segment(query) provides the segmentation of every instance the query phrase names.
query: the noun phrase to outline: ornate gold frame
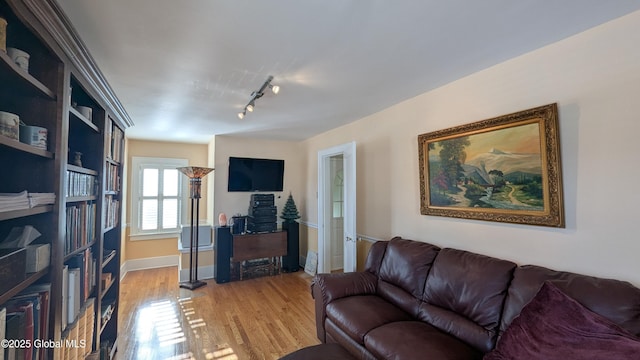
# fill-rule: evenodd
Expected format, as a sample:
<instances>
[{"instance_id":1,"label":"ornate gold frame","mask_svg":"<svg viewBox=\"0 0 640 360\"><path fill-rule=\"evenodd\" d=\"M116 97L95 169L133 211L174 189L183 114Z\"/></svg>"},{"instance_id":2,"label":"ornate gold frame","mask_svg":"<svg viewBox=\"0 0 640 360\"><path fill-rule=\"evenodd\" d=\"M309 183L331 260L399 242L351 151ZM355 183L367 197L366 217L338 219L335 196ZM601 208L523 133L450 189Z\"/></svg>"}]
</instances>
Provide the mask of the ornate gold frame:
<instances>
[{"instance_id":1,"label":"ornate gold frame","mask_svg":"<svg viewBox=\"0 0 640 360\"><path fill-rule=\"evenodd\" d=\"M557 103L556 103L493 118L424 134L418 135L421 214L459 218L565 228L562 187ZM523 129L526 125L529 129L527 137L523 135L522 143L537 139L539 143L539 153L524 154L503 152L496 150L484 156L495 166L506 166L504 161L511 161L511 174L506 174L496 169L486 169L484 161L477 165L466 164L467 148L485 146L494 138L498 147L510 143L517 144L519 139L511 134ZM524 167L525 163L532 169L531 164L538 164L532 174L517 170L518 166ZM500 160L500 155L510 155L511 159ZM451 158L447 157L452 151L458 155ZM455 149L443 154L444 148Z\"/></svg>"}]
</instances>

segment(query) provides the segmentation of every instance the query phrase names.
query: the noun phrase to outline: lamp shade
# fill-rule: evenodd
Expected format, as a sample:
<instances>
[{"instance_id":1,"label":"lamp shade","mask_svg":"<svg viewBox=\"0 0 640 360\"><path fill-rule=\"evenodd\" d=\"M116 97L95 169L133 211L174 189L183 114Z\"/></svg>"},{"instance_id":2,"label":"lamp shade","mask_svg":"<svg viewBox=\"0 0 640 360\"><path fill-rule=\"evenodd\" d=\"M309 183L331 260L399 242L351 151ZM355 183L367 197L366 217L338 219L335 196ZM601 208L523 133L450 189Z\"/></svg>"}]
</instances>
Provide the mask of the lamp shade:
<instances>
[{"instance_id":1,"label":"lamp shade","mask_svg":"<svg viewBox=\"0 0 640 360\"><path fill-rule=\"evenodd\" d=\"M178 167L177 170L178 170L188 177L192 179L200 179L204 177L209 173L214 170L214 168L198 167L192 166L188 166L186 167Z\"/></svg>"}]
</instances>

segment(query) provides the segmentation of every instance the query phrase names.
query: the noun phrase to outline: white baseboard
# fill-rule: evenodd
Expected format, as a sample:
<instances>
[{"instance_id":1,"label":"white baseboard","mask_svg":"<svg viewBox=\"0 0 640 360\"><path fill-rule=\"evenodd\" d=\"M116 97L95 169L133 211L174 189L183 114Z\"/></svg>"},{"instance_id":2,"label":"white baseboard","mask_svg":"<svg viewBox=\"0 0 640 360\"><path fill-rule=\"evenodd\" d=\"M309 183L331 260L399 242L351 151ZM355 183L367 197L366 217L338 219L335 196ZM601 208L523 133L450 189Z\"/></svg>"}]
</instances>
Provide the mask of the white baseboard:
<instances>
[{"instance_id":1,"label":"white baseboard","mask_svg":"<svg viewBox=\"0 0 640 360\"><path fill-rule=\"evenodd\" d=\"M167 256L145 258L128 260L123 263L121 267L121 281L129 271L133 271L140 270L157 268L173 266L179 266L179 255L169 255Z\"/></svg>"},{"instance_id":2,"label":"white baseboard","mask_svg":"<svg viewBox=\"0 0 640 360\"><path fill-rule=\"evenodd\" d=\"M198 269L198 278L199 280L206 279L210 279L214 278L214 268L213 264L208 266L199 266ZM190 280L189 279L189 268L185 268L187 269L181 269L179 272L179 281L181 282Z\"/></svg>"}]
</instances>

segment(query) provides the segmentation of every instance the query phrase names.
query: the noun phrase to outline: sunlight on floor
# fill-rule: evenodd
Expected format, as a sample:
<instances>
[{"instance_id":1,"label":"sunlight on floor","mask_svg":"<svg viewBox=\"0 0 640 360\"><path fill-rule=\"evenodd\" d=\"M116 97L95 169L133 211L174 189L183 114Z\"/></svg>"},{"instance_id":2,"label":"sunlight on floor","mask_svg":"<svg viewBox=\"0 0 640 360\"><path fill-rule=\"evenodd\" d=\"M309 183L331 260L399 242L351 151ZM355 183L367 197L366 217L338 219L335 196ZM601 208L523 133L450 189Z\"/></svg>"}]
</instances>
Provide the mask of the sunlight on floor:
<instances>
[{"instance_id":1,"label":"sunlight on floor","mask_svg":"<svg viewBox=\"0 0 640 360\"><path fill-rule=\"evenodd\" d=\"M207 326L206 322L197 314L192 298L178 298L177 301L165 300L153 302L141 307L137 313L135 332L137 347L132 355L131 359L168 360L237 360L238 358L233 349L226 344L217 345L217 348L211 349L197 348L202 347L201 330ZM193 333L187 334L188 330ZM177 356L176 354L185 351Z\"/></svg>"}]
</instances>

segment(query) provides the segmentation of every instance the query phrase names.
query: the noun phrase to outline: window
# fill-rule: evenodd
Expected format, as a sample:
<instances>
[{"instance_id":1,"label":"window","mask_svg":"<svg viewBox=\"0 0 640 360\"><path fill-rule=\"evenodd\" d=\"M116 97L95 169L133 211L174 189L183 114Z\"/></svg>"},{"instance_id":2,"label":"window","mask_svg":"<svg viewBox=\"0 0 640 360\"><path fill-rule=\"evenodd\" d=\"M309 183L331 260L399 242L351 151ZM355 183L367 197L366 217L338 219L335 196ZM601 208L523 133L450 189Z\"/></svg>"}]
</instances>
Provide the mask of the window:
<instances>
[{"instance_id":1,"label":"window","mask_svg":"<svg viewBox=\"0 0 640 360\"><path fill-rule=\"evenodd\" d=\"M183 181L183 175L175 168L188 165L188 161L184 159L172 159L141 157L133 157L132 161L133 169L132 203L134 208L132 212L131 232L133 236L144 235L174 233L178 232L184 212L184 205L183 196L186 192L187 181Z\"/></svg>"}]
</instances>

